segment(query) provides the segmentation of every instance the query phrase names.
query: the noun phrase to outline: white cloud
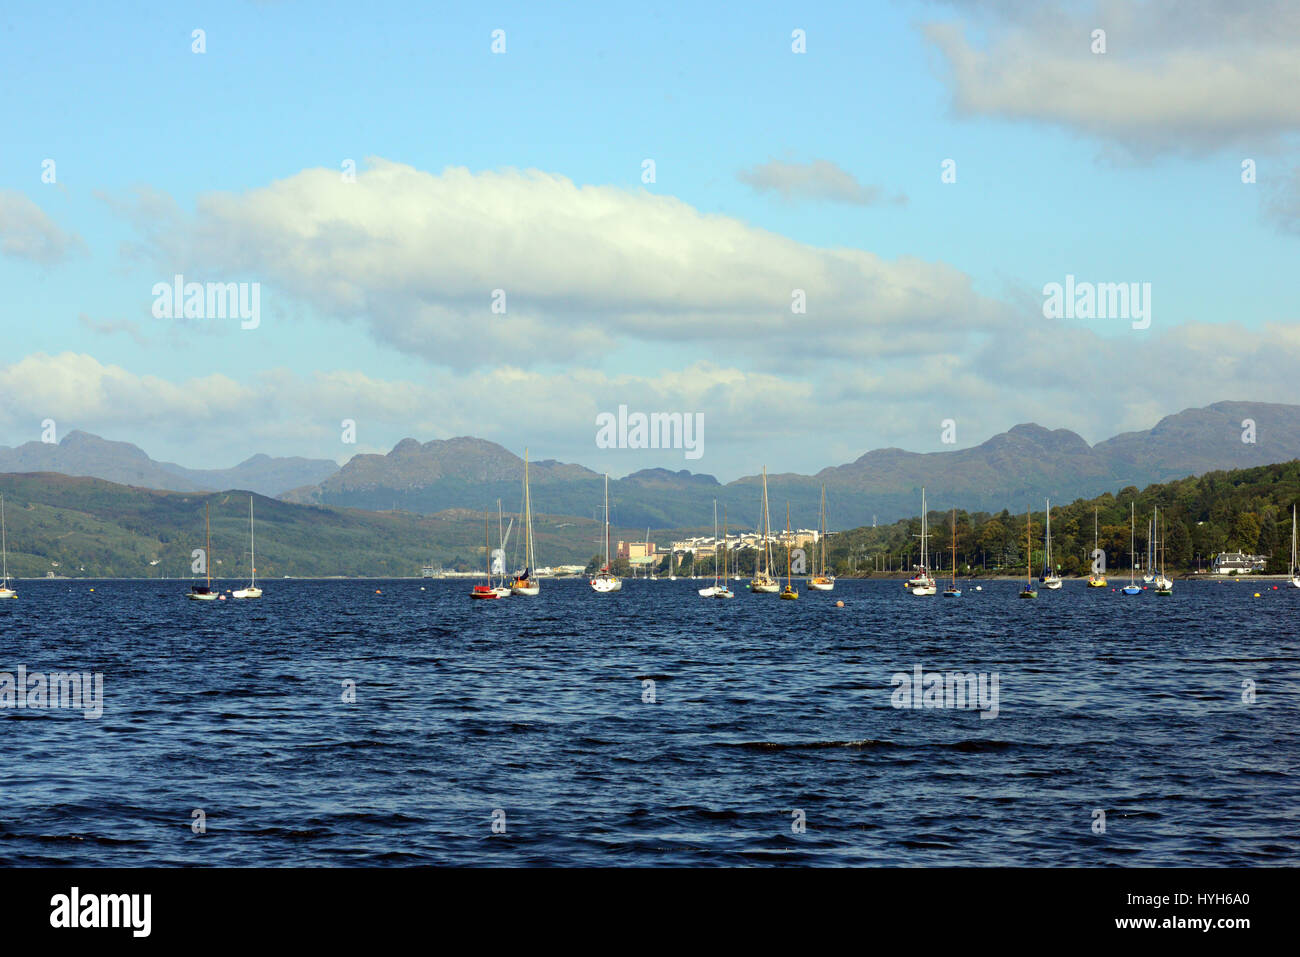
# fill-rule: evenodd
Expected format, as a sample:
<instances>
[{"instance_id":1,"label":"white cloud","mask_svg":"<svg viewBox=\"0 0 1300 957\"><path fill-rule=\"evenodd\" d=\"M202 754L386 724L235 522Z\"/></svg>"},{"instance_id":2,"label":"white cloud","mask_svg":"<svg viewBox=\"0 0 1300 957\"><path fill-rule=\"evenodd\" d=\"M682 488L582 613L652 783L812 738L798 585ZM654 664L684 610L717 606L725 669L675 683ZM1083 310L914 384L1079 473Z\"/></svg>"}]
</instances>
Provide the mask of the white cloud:
<instances>
[{"instance_id":1,"label":"white cloud","mask_svg":"<svg viewBox=\"0 0 1300 957\"><path fill-rule=\"evenodd\" d=\"M988 38L980 48L968 41L969 23L931 23L924 30L946 60L954 108L960 113L1056 123L1100 139L1124 153L1141 156L1162 152L1208 153L1230 146L1270 146L1300 131L1300 55L1300 7L1286 2L1239 3L1234 0L1206 0L1193 4L1171 0L1106 0L1093 4L958 4ZM1091 53L1092 31L1106 31L1106 53Z\"/></svg>"},{"instance_id":2,"label":"white cloud","mask_svg":"<svg viewBox=\"0 0 1300 957\"><path fill-rule=\"evenodd\" d=\"M1166 331L1101 338L1085 325L1039 321L1020 327L1014 336L968 352L935 342L932 354L855 367L836 366L800 381L705 360L639 375L612 375L592 370L545 373L510 366L438 376L419 382L380 379L352 370L331 370L302 375L280 368L238 382L221 374L178 380L134 373L84 354L32 355L0 368L0 440L10 445L37 438L42 419L55 418L61 435L75 428L138 444L154 457L194 467L228 467L256 452L345 460L360 451L386 451L403 436L426 440L468 434L498 442L517 453L529 445L537 458L554 458L620 474L653 466L713 473L724 480L755 472L765 462L775 471L811 472L850 460L872 447L896 446L915 451L938 451L942 419L955 418L962 448L1022 421L1075 430L1093 443L1119 432L1150 427L1164 414L1227 399L1294 402L1293 370L1300 362L1300 322L1250 329L1238 324L1189 323ZM634 411L701 412L705 415L705 458L687 462L679 452L606 452L595 447L595 416L622 404ZM357 422L357 445L341 443L341 420Z\"/></svg>"},{"instance_id":3,"label":"white cloud","mask_svg":"<svg viewBox=\"0 0 1300 957\"><path fill-rule=\"evenodd\" d=\"M855 176L835 163L824 159L803 163L773 160L738 173L738 179L760 192L777 192L785 201L808 200L825 201L867 206L884 201L880 187L860 183ZM899 197L895 202L906 201Z\"/></svg>"},{"instance_id":4,"label":"white cloud","mask_svg":"<svg viewBox=\"0 0 1300 957\"><path fill-rule=\"evenodd\" d=\"M0 189L0 254L45 265L61 262L73 254L85 251L84 241L76 234L63 231L38 205L18 191Z\"/></svg>"},{"instance_id":5,"label":"white cloud","mask_svg":"<svg viewBox=\"0 0 1300 957\"><path fill-rule=\"evenodd\" d=\"M250 192L205 194L189 217L154 193L139 198L134 210L162 279L181 272L189 279L253 280L309 303L325 316L365 321L376 340L458 369L473 364L593 363L627 341L671 342L700 356L714 342L766 362L776 353L853 357L917 350L915 339L896 332L918 324L959 337L1003 323L1000 307L974 293L969 277L953 267L906 257L891 262L861 249L817 249L726 216L704 214L676 198L603 186L579 186L564 177L532 170L475 173L455 167L436 175L378 158L351 183L334 170L311 169ZM505 290L506 314L491 312L493 290ZM807 315L791 312L795 289L807 297Z\"/></svg>"}]
</instances>

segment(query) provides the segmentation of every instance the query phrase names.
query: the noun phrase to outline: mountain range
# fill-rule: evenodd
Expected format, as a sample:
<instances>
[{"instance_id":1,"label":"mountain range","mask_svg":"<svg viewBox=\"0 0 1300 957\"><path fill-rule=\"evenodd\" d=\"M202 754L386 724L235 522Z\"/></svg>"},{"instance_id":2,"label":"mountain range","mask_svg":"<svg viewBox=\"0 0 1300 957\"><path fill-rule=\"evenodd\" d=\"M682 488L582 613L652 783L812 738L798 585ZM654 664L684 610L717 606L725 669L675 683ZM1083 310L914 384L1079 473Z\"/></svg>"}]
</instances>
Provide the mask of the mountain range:
<instances>
[{"instance_id":1,"label":"mountain range","mask_svg":"<svg viewBox=\"0 0 1300 957\"><path fill-rule=\"evenodd\" d=\"M1045 497L1063 503L1132 485L1141 486L1211 471L1264 465L1300 457L1300 406L1247 402L1221 402L1164 417L1151 429L1120 434L1091 446L1073 431L1023 423L969 448L923 454L890 447L869 451L851 463L828 467L813 475L772 472L768 477L774 527L788 500L796 526L815 526L821 484L826 484L830 527L838 529L889 522L917 513L922 486L932 508L958 507L991 511L1039 506ZM427 442L404 438L388 454L358 454L340 469L332 461L257 455L229 470L195 470L155 461L135 446L73 431L57 446L34 442L12 449L0 449L0 472L49 471L102 478L116 483L181 491L239 487L294 503L379 511L398 509L428 515L456 508L482 512L501 500L508 511L520 510L523 459L496 443L468 436ZM646 468L610 482L611 520L624 528L676 529L710 527L714 500L727 507L732 525L754 527L760 518L759 474L722 484L709 474ZM546 459L529 462L535 512L594 518L603 498L603 475L582 466Z\"/></svg>"},{"instance_id":2,"label":"mountain range","mask_svg":"<svg viewBox=\"0 0 1300 957\"><path fill-rule=\"evenodd\" d=\"M93 477L116 483L144 488L180 491L196 491L238 488L269 496L277 496L292 488L324 481L340 467L333 461L295 457L273 457L259 453L230 469L190 469L176 464L156 461L134 444L104 439L89 433L73 430L57 443L32 441L16 447L0 447L0 473L53 472L71 476Z\"/></svg>"},{"instance_id":3,"label":"mountain range","mask_svg":"<svg viewBox=\"0 0 1300 957\"><path fill-rule=\"evenodd\" d=\"M1063 503L1132 485L1141 486L1212 471L1264 465L1300 457L1300 406L1244 402L1223 402L1166 416L1149 430L1123 433L1091 446L1073 431L1023 423L970 448L918 454L893 447L869 451L851 463L826 468L814 475L768 472L773 527L781 526L785 502L789 501L795 525L815 526L822 482L826 484L830 527L837 529L888 522L918 513L922 486L932 508L956 507L992 511L1040 507L1045 497ZM284 494L288 501L372 509L400 508L426 514L455 506L484 510L499 497L509 510L519 508L523 460L495 443L466 437L422 443L406 438L386 455L358 455L321 483ZM757 473L722 485L711 475L648 468L610 482L612 520L627 527L661 529L710 526L714 501L726 506L733 525L754 527L759 521L761 494ZM580 466L540 460L529 464L535 510L591 517L602 500L602 475Z\"/></svg>"}]
</instances>

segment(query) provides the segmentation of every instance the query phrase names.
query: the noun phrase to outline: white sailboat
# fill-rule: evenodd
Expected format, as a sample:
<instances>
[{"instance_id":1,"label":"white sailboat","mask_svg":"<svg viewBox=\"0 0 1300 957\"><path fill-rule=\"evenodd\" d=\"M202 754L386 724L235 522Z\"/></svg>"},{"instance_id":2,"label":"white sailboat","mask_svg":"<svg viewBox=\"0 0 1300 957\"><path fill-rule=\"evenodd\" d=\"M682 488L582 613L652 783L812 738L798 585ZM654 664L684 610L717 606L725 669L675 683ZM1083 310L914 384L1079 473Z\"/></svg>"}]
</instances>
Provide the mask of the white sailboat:
<instances>
[{"instance_id":1,"label":"white sailboat","mask_svg":"<svg viewBox=\"0 0 1300 957\"><path fill-rule=\"evenodd\" d=\"M250 555L251 575L250 584L245 588L232 591L232 597L236 599L254 599L262 597L263 592L256 584L255 547L253 516L253 500L250 494Z\"/></svg>"},{"instance_id":2,"label":"white sailboat","mask_svg":"<svg viewBox=\"0 0 1300 957\"><path fill-rule=\"evenodd\" d=\"M1126 595L1139 595L1142 589L1136 584L1135 575L1137 560L1135 548L1135 503L1131 503L1131 533L1130 556L1130 583L1122 588L1122 593Z\"/></svg>"},{"instance_id":3,"label":"white sailboat","mask_svg":"<svg viewBox=\"0 0 1300 957\"><path fill-rule=\"evenodd\" d=\"M204 561L206 580L206 584L202 586L192 585L187 597L192 600L203 601L213 601L218 599L219 593L212 590L210 573L212 561L210 546L210 522L209 505L205 502L205 542Z\"/></svg>"},{"instance_id":4,"label":"white sailboat","mask_svg":"<svg viewBox=\"0 0 1300 957\"><path fill-rule=\"evenodd\" d=\"M1158 510L1153 508L1152 518L1149 523L1148 532L1146 562L1142 578L1144 583L1149 585L1155 582L1156 577L1155 573L1156 561L1155 555L1156 541L1156 525Z\"/></svg>"},{"instance_id":5,"label":"white sailboat","mask_svg":"<svg viewBox=\"0 0 1300 957\"><path fill-rule=\"evenodd\" d=\"M0 580L0 599L16 599L17 595L15 590L10 587L7 570L7 537L5 529L3 495L0 493L0 553L3 557L3 576Z\"/></svg>"},{"instance_id":6,"label":"white sailboat","mask_svg":"<svg viewBox=\"0 0 1300 957\"><path fill-rule=\"evenodd\" d=\"M1062 586L1062 579L1056 574L1053 566L1050 524L1050 500L1046 500L1046 520L1045 539L1044 574L1039 580L1047 590L1059 590Z\"/></svg>"},{"instance_id":7,"label":"white sailboat","mask_svg":"<svg viewBox=\"0 0 1300 957\"><path fill-rule=\"evenodd\" d=\"M728 566L728 558L729 550L727 544L727 537L728 527L726 511L726 507L724 504L723 532L722 541L722 566L721 585L713 597L721 599L731 599L735 597L734 592L727 586Z\"/></svg>"},{"instance_id":8,"label":"white sailboat","mask_svg":"<svg viewBox=\"0 0 1300 957\"><path fill-rule=\"evenodd\" d=\"M925 489L922 487L921 524L921 559L918 574L904 584L913 596L933 596L937 594L937 583L928 573L928 519L926 505Z\"/></svg>"},{"instance_id":9,"label":"white sailboat","mask_svg":"<svg viewBox=\"0 0 1300 957\"><path fill-rule=\"evenodd\" d=\"M509 587L511 595L536 596L540 593L540 582L533 576L536 568L529 482L529 467L528 450L525 449L524 466L524 502L525 546L524 569L522 573L515 576L510 583Z\"/></svg>"},{"instance_id":10,"label":"white sailboat","mask_svg":"<svg viewBox=\"0 0 1300 957\"><path fill-rule=\"evenodd\" d=\"M493 565L493 552L490 546L490 512L485 512L485 526L486 584L475 585L471 592L470 598L481 600L497 600L510 596L510 589L503 584L499 585L495 584Z\"/></svg>"},{"instance_id":11,"label":"white sailboat","mask_svg":"<svg viewBox=\"0 0 1300 957\"><path fill-rule=\"evenodd\" d=\"M1165 572L1165 533L1162 517L1157 526L1157 519L1153 515L1153 528L1159 528L1158 541L1158 550L1154 550L1155 559L1158 563L1159 570L1154 580L1156 595L1171 595L1173 590L1173 582L1167 576Z\"/></svg>"},{"instance_id":12,"label":"white sailboat","mask_svg":"<svg viewBox=\"0 0 1300 957\"><path fill-rule=\"evenodd\" d=\"M714 584L697 590L700 597L709 598L715 597L720 589L719 580L719 556L717 510L716 498L713 505L714 515Z\"/></svg>"},{"instance_id":13,"label":"white sailboat","mask_svg":"<svg viewBox=\"0 0 1300 957\"><path fill-rule=\"evenodd\" d=\"M748 585L752 593L778 593L780 584L771 577L772 564L771 531L765 466L764 465L762 483L763 488L762 507L763 537L763 550L756 558L755 574ZM758 564L759 557L764 558L764 566L759 569Z\"/></svg>"},{"instance_id":14,"label":"white sailboat","mask_svg":"<svg viewBox=\"0 0 1300 957\"><path fill-rule=\"evenodd\" d=\"M611 593L621 590L621 580L612 573L610 562L609 546L610 542L608 488L608 473L605 477L604 532L604 565L590 581L591 588L598 593Z\"/></svg>"},{"instance_id":15,"label":"white sailboat","mask_svg":"<svg viewBox=\"0 0 1300 957\"><path fill-rule=\"evenodd\" d=\"M835 582L834 576L828 576L826 572L825 541L827 533L826 524L825 483L822 484L819 524L819 546L820 554L819 567L813 577L808 580L809 589L828 592L833 590Z\"/></svg>"},{"instance_id":16,"label":"white sailboat","mask_svg":"<svg viewBox=\"0 0 1300 957\"><path fill-rule=\"evenodd\" d=\"M956 514L954 508L952 513L951 524L952 537L951 548L951 555L952 567L950 587L943 592L943 597L949 597L958 598L962 596L962 590L957 588L956 576L957 562Z\"/></svg>"},{"instance_id":17,"label":"white sailboat","mask_svg":"<svg viewBox=\"0 0 1300 957\"><path fill-rule=\"evenodd\" d=\"M1292 544L1290 570L1290 583L1292 587L1300 588L1300 563L1297 562L1297 541L1296 518L1296 507L1293 503Z\"/></svg>"},{"instance_id":18,"label":"white sailboat","mask_svg":"<svg viewBox=\"0 0 1300 957\"><path fill-rule=\"evenodd\" d=\"M799 599L799 592L792 587L792 539L790 523L790 513L789 504L787 501L787 525L786 529L787 561L787 582L785 588L781 590L779 597L784 600L795 600Z\"/></svg>"},{"instance_id":19,"label":"white sailboat","mask_svg":"<svg viewBox=\"0 0 1300 957\"><path fill-rule=\"evenodd\" d=\"M1104 573L1099 575L1094 573L1090 575L1087 581L1087 586L1095 588L1100 587L1106 587L1108 584L1108 579ZM1098 513L1096 507L1094 510L1094 554L1099 554L1099 549Z\"/></svg>"}]
</instances>

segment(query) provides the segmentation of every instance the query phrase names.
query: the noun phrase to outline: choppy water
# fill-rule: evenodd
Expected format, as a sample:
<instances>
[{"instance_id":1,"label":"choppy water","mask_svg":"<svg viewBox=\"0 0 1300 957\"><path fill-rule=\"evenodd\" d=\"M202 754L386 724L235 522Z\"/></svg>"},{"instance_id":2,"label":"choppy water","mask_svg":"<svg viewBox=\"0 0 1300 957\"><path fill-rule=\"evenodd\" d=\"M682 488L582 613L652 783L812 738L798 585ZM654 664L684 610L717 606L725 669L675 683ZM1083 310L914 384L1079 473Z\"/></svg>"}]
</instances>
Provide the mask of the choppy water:
<instances>
[{"instance_id":1,"label":"choppy water","mask_svg":"<svg viewBox=\"0 0 1300 957\"><path fill-rule=\"evenodd\" d=\"M19 582L19 600L0 603L0 670L104 672L104 716L93 720L71 711L0 710L0 863L118 865L533 864L1233 865L1300 862L1299 591L1254 584L1179 583L1173 598L1129 597L1072 583L1031 603L1016 599L1016 583L993 582L959 600L909 597L898 582L839 582L835 591L787 602L739 591L731 602L698 599L695 582L628 582L620 595L596 596L581 582L547 582L540 598L470 602L468 582L270 581L258 603L185 601L186 582ZM999 714L990 721L974 710L893 708L892 674L924 670L997 673ZM204 810L207 834L192 833L192 810ZM342 702L344 679L357 681L356 703ZM492 833L495 810L505 812L505 834ZM1243 703L1243 681L1255 682L1255 703ZM1095 833L1094 809L1105 810L1105 834ZM799 810L807 830L793 833Z\"/></svg>"}]
</instances>

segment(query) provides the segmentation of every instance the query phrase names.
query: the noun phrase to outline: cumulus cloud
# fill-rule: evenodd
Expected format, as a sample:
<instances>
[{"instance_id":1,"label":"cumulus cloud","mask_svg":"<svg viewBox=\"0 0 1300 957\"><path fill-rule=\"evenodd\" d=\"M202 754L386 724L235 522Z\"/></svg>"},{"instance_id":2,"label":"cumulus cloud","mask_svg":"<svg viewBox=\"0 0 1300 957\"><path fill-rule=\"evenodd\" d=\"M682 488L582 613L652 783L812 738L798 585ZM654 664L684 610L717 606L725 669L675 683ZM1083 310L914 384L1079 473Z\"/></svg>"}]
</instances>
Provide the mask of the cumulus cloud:
<instances>
[{"instance_id":1,"label":"cumulus cloud","mask_svg":"<svg viewBox=\"0 0 1300 957\"><path fill-rule=\"evenodd\" d=\"M196 467L227 467L256 452L346 459L359 451L386 451L401 438L433 439L467 434L496 441L517 452L525 441L540 455L591 465L600 454L595 444L595 416L624 404L646 411L704 412L709 430L706 459L685 463L680 451L629 461L623 452L613 471L661 465L705 469L740 465L746 442L802 434L803 426L778 413L814 402L813 386L705 361L648 375L612 375L592 370L547 374L511 367L441 377L425 382L380 379L355 370L325 370L303 375L283 368L260 372L239 383L221 374L177 380L139 374L84 353L34 354L0 368L0 420L11 430L30 423L31 433L8 431L0 439L11 445L37 438L36 423L52 417L63 434L75 428L138 444L153 456ZM346 419L356 422L357 444L343 444L341 423ZM529 410L526 437L515 427L520 409Z\"/></svg>"},{"instance_id":2,"label":"cumulus cloud","mask_svg":"<svg viewBox=\"0 0 1300 957\"><path fill-rule=\"evenodd\" d=\"M204 194L190 216L153 193L118 205L135 218L162 280L179 271L195 280L253 280L309 304L324 316L365 322L375 339L443 365L594 362L629 341L670 341L703 355L710 344L725 342L738 353L770 358L779 339L785 354L862 356L917 349L916 341L895 331L918 323L958 337L1005 321L998 305L974 293L969 276L948 265L905 257L890 261L864 250L815 248L729 217L706 214L675 198L602 186L579 186L562 176L532 170L473 173L460 167L434 174L375 158L351 183L332 170L310 169L249 192ZM791 310L799 298L806 299L806 314Z\"/></svg>"},{"instance_id":3,"label":"cumulus cloud","mask_svg":"<svg viewBox=\"0 0 1300 957\"><path fill-rule=\"evenodd\" d=\"M1140 156L1162 153L1209 153L1228 146L1276 144L1300 131L1300 56L1300 7L1285 0L1251 3L1211 0L1190 4L1176 0L1105 0L1092 4L956 3L967 21L928 23L924 32L944 57L954 108L960 114L1055 123L1099 139L1125 153ZM1106 53L1092 53L1093 30L1105 30ZM968 38L974 27L987 38L979 47Z\"/></svg>"},{"instance_id":4,"label":"cumulus cloud","mask_svg":"<svg viewBox=\"0 0 1300 957\"><path fill-rule=\"evenodd\" d=\"M258 451L344 460L360 451L386 451L404 436L425 440L469 434L498 442L518 453L526 443L538 458L555 458L621 474L651 465L711 472L724 480L753 473L765 462L776 471L810 472L854 459L868 449L894 445L914 451L939 450L943 419L956 419L959 446L968 446L1024 420L1073 430L1094 442L1124 431L1149 428L1165 414L1226 399L1294 402L1293 370L1300 361L1300 323L1281 323L1254 329L1238 324L1191 323L1163 331L1101 336L1086 325L1041 320L1021 325L1013 340L991 341L968 353L935 340L929 355L855 367L833 366L800 380L703 359L642 374L613 374L586 369L549 373L512 366L445 374L423 381L388 380L345 369L301 373L276 368L236 381L222 375L172 379L138 374L83 353L34 354L0 369L0 441L13 444L35 438L35 424L52 417L64 434L73 427L138 444L155 457L197 467L227 467ZM604 452L595 446L595 416L624 404L634 411L704 413L706 454L699 461L685 461L680 451ZM357 445L341 443L342 420L357 422ZM31 423L32 434L15 433L22 423Z\"/></svg>"},{"instance_id":5,"label":"cumulus cloud","mask_svg":"<svg viewBox=\"0 0 1300 957\"><path fill-rule=\"evenodd\" d=\"M773 160L736 174L739 180L760 192L776 192L785 201L809 200L833 202L867 206L882 202L882 193L878 186L861 184L854 175L829 160L817 160L807 163L788 162Z\"/></svg>"},{"instance_id":6,"label":"cumulus cloud","mask_svg":"<svg viewBox=\"0 0 1300 957\"><path fill-rule=\"evenodd\" d=\"M84 252L86 246L79 235L62 230L38 205L18 191L0 189L0 254L45 265L57 264L75 253Z\"/></svg>"}]
</instances>

